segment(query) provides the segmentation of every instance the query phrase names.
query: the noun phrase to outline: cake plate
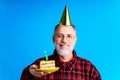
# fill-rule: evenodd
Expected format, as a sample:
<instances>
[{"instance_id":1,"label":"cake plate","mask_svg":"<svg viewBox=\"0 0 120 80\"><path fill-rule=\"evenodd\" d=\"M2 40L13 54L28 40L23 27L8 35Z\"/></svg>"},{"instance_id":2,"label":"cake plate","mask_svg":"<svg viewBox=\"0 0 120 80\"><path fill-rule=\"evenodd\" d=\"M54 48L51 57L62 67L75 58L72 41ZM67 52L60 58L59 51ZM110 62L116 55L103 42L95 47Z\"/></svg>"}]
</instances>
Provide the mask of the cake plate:
<instances>
[{"instance_id":1,"label":"cake plate","mask_svg":"<svg viewBox=\"0 0 120 80\"><path fill-rule=\"evenodd\" d=\"M47 69L43 69L37 68L36 71L41 72L50 73L55 72L61 68L58 67L54 67L56 68Z\"/></svg>"}]
</instances>

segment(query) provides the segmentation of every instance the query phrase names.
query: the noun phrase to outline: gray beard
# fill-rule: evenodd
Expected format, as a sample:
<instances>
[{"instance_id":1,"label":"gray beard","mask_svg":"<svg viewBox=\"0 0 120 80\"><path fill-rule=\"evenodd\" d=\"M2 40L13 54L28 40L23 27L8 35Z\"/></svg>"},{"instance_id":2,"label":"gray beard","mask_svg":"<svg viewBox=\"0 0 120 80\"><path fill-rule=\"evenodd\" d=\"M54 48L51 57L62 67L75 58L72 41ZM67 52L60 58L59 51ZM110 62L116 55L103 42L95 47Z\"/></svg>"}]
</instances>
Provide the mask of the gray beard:
<instances>
[{"instance_id":1,"label":"gray beard","mask_svg":"<svg viewBox=\"0 0 120 80\"><path fill-rule=\"evenodd\" d=\"M56 44L55 47L56 45L56 50L58 54L58 55L63 56L67 56L74 50L72 49L69 51L60 49Z\"/></svg>"}]
</instances>

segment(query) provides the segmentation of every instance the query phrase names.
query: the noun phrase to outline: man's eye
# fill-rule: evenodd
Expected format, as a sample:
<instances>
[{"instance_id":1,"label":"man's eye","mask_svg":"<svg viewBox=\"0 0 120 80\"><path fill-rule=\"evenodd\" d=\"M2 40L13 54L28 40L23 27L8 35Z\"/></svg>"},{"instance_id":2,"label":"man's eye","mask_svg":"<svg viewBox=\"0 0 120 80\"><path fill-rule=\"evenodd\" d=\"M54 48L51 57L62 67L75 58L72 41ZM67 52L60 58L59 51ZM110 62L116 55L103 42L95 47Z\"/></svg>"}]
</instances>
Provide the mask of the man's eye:
<instances>
[{"instance_id":1,"label":"man's eye","mask_svg":"<svg viewBox=\"0 0 120 80\"><path fill-rule=\"evenodd\" d=\"M55 37L62 37L62 35L58 35Z\"/></svg>"},{"instance_id":2,"label":"man's eye","mask_svg":"<svg viewBox=\"0 0 120 80\"><path fill-rule=\"evenodd\" d=\"M71 35L66 36L69 38L70 38L74 37Z\"/></svg>"}]
</instances>

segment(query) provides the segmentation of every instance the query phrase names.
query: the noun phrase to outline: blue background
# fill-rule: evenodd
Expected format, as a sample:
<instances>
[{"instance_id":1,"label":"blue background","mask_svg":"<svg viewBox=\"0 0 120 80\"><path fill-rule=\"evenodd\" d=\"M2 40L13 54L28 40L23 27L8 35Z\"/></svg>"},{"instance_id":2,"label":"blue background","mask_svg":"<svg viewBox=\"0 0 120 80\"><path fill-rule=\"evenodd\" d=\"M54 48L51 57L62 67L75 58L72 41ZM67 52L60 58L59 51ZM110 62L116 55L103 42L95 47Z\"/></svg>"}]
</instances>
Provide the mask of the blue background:
<instances>
[{"instance_id":1,"label":"blue background","mask_svg":"<svg viewBox=\"0 0 120 80\"><path fill-rule=\"evenodd\" d=\"M52 39L53 32L54 28L55 25L59 23L62 13L66 4L68 4L70 14L72 21L72 23L76 26L77 30L78 39L75 48L78 56L84 57L85 58L91 61L97 68L100 72L103 80L120 80L120 26L120 1L118 0L42 0L1 0L0 3L0 80L19 80L23 69L28 65L35 61L37 59L44 56L43 51L46 50L48 55L52 54L52 53L54 49L54 45Z\"/></svg>"}]
</instances>

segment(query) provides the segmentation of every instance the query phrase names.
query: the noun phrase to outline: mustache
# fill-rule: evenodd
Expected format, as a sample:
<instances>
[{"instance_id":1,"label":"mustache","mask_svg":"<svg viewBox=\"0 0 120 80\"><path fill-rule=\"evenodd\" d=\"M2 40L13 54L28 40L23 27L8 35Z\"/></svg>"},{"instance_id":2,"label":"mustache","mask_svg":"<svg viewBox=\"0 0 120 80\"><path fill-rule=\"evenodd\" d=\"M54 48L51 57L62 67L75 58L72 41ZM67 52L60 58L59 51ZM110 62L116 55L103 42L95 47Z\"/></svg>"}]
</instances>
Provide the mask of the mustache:
<instances>
[{"instance_id":1,"label":"mustache","mask_svg":"<svg viewBox=\"0 0 120 80\"><path fill-rule=\"evenodd\" d=\"M54 44L56 48L60 48L60 46L71 46L67 43L58 43L60 44L55 43Z\"/></svg>"},{"instance_id":2,"label":"mustache","mask_svg":"<svg viewBox=\"0 0 120 80\"><path fill-rule=\"evenodd\" d=\"M65 45L70 45L66 43L61 43L59 44L60 46Z\"/></svg>"}]
</instances>

